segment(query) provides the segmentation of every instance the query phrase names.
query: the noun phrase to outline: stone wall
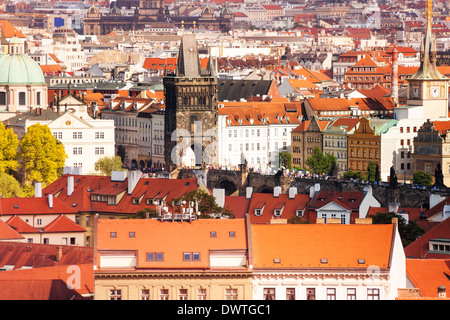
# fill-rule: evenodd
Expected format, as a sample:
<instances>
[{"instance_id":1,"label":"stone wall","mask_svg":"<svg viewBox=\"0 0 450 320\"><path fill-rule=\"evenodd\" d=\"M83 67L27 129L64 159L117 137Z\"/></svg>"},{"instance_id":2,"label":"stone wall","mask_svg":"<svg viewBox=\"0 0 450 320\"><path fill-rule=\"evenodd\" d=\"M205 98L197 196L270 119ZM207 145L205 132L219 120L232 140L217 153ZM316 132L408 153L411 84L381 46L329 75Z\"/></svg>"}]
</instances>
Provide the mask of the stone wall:
<instances>
[{"instance_id":1,"label":"stone wall","mask_svg":"<svg viewBox=\"0 0 450 320\"><path fill-rule=\"evenodd\" d=\"M245 188L249 186L253 188L253 192L260 193L272 193L274 187L279 186L282 188L282 193L287 193L290 186L296 187L299 194L309 194L311 188L316 184L320 184L320 190L327 191L358 191L363 192L367 184L341 181L312 179L304 179L300 178L286 177L280 174L274 175L263 175L258 173L242 171L214 170L206 170L206 179L208 188L224 188L226 191L226 195L245 195ZM420 189L415 189L400 185L394 188L387 185L372 185L372 193L382 206L388 206L393 203L398 203L400 207L422 207L425 209L429 208L430 198L430 194L437 194L443 197L449 196L450 192L444 191L435 191ZM184 169L179 172L178 178L186 178L195 177L194 170Z\"/></svg>"}]
</instances>

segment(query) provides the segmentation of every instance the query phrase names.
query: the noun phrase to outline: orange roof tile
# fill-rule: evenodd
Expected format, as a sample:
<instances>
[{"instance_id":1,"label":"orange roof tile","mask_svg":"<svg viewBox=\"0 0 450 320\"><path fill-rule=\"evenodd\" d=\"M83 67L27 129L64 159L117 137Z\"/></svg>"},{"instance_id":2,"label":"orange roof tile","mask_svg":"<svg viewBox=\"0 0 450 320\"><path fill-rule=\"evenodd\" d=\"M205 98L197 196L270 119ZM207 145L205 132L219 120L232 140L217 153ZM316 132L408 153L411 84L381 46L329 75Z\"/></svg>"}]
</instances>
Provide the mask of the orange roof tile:
<instances>
[{"instance_id":1,"label":"orange roof tile","mask_svg":"<svg viewBox=\"0 0 450 320\"><path fill-rule=\"evenodd\" d=\"M25 238L21 235L10 226L7 224L2 220L0 220L0 239L3 240L14 240L23 239Z\"/></svg>"},{"instance_id":2,"label":"orange roof tile","mask_svg":"<svg viewBox=\"0 0 450 320\"><path fill-rule=\"evenodd\" d=\"M393 225L338 225L316 224L256 225L252 224L251 229L253 248L253 264L255 269L276 268L356 268L365 269L371 265L378 265L381 269L389 267L389 260L392 243ZM359 264L357 259L364 259L364 263ZM327 259L327 263L321 263L321 259ZM296 246L285 245L290 243Z\"/></svg>"},{"instance_id":3,"label":"orange roof tile","mask_svg":"<svg viewBox=\"0 0 450 320\"><path fill-rule=\"evenodd\" d=\"M15 230L19 233L40 233L40 231L27 223L18 216L13 216L5 222Z\"/></svg>"},{"instance_id":4,"label":"orange roof tile","mask_svg":"<svg viewBox=\"0 0 450 320\"><path fill-rule=\"evenodd\" d=\"M70 232L84 232L87 230L86 229L82 227L64 215L59 215L59 216L46 226L43 228L44 232L49 233Z\"/></svg>"},{"instance_id":5,"label":"orange roof tile","mask_svg":"<svg viewBox=\"0 0 450 320\"><path fill-rule=\"evenodd\" d=\"M26 38L18 29L7 20L0 20L0 26L2 30L2 32L6 38L11 38L15 36L19 38Z\"/></svg>"},{"instance_id":6,"label":"orange roof tile","mask_svg":"<svg viewBox=\"0 0 450 320\"><path fill-rule=\"evenodd\" d=\"M102 250L137 251L137 269L143 268L147 269L176 268L190 269L209 268L209 257L210 251L219 250L247 250L245 219L202 219L190 222L163 222L151 219L98 219L98 249L100 253ZM146 261L147 252L164 252L164 261ZM200 254L200 261L183 261L183 252L196 252ZM110 232L115 232L117 237L111 237ZM134 237L129 237L129 232L134 232ZM215 232L216 237L211 237L211 232ZM230 232L234 232L234 236L230 236Z\"/></svg>"},{"instance_id":7,"label":"orange roof tile","mask_svg":"<svg viewBox=\"0 0 450 320\"><path fill-rule=\"evenodd\" d=\"M450 281L449 277L450 273L450 259L406 259L406 269L407 275L413 286L419 289L422 297L437 297L437 288L442 285L446 288L450 288Z\"/></svg>"}]
</instances>

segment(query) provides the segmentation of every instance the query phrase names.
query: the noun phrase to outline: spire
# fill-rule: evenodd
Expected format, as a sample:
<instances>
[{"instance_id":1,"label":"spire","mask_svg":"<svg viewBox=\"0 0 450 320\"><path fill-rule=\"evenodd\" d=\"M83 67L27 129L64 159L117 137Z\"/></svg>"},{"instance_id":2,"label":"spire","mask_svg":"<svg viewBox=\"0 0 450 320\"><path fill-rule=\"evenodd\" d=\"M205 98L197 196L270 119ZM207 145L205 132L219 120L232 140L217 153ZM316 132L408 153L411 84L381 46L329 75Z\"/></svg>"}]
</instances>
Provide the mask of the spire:
<instances>
[{"instance_id":1,"label":"spire","mask_svg":"<svg viewBox=\"0 0 450 320\"><path fill-rule=\"evenodd\" d=\"M421 54L421 64L419 70L409 79L420 79L424 80L441 79L448 79L440 73L437 68L436 63L436 40L432 34L432 0L427 0L425 13L426 23L425 34L422 38L422 42L420 54Z\"/></svg>"},{"instance_id":2,"label":"spire","mask_svg":"<svg viewBox=\"0 0 450 320\"><path fill-rule=\"evenodd\" d=\"M194 34L183 34L181 40L178 56L177 67L176 72L176 76L182 76L192 78L199 77L201 74L201 67L198 52L196 39Z\"/></svg>"}]
</instances>

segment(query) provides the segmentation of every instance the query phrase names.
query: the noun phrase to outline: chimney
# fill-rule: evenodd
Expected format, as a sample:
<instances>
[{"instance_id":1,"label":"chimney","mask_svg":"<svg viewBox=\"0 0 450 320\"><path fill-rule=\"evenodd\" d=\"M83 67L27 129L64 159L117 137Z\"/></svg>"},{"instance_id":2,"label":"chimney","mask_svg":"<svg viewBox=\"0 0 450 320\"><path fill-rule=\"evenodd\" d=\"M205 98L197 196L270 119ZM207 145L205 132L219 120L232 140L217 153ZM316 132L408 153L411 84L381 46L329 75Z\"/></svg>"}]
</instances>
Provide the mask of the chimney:
<instances>
[{"instance_id":1,"label":"chimney","mask_svg":"<svg viewBox=\"0 0 450 320\"><path fill-rule=\"evenodd\" d=\"M74 178L73 176L69 176L67 182L67 194L68 196L72 195L72 194L74 191Z\"/></svg>"},{"instance_id":2,"label":"chimney","mask_svg":"<svg viewBox=\"0 0 450 320\"><path fill-rule=\"evenodd\" d=\"M246 199L251 199L252 195L252 187L246 187Z\"/></svg>"},{"instance_id":3,"label":"chimney","mask_svg":"<svg viewBox=\"0 0 450 320\"><path fill-rule=\"evenodd\" d=\"M53 194L49 194L48 197L48 204L50 209L54 208L53 207Z\"/></svg>"},{"instance_id":4,"label":"chimney","mask_svg":"<svg viewBox=\"0 0 450 320\"><path fill-rule=\"evenodd\" d=\"M278 186L274 188L273 191L273 196L276 198L278 198L281 193L281 188L282 187Z\"/></svg>"},{"instance_id":5,"label":"chimney","mask_svg":"<svg viewBox=\"0 0 450 320\"><path fill-rule=\"evenodd\" d=\"M319 183L315 183L313 187L312 185L310 188L310 199L312 199L314 197L315 193L320 192L320 185Z\"/></svg>"},{"instance_id":6,"label":"chimney","mask_svg":"<svg viewBox=\"0 0 450 320\"><path fill-rule=\"evenodd\" d=\"M56 257L56 261L59 262L61 261L63 253L63 247L59 246L57 246L56 251L57 249Z\"/></svg>"},{"instance_id":7,"label":"chimney","mask_svg":"<svg viewBox=\"0 0 450 320\"><path fill-rule=\"evenodd\" d=\"M42 183L40 182L36 182L35 185L35 197L38 198L42 197Z\"/></svg>"},{"instance_id":8,"label":"chimney","mask_svg":"<svg viewBox=\"0 0 450 320\"><path fill-rule=\"evenodd\" d=\"M297 188L295 187L290 187L288 191L289 195L289 199L294 199L297 194Z\"/></svg>"},{"instance_id":9,"label":"chimney","mask_svg":"<svg viewBox=\"0 0 450 320\"><path fill-rule=\"evenodd\" d=\"M398 74L398 50L394 47L392 55L393 55L392 62L392 69L391 90L391 94L394 102L397 106L398 102L399 95Z\"/></svg>"},{"instance_id":10,"label":"chimney","mask_svg":"<svg viewBox=\"0 0 450 320\"><path fill-rule=\"evenodd\" d=\"M438 289L437 293L439 298L446 298L446 288L442 285L441 284L438 288Z\"/></svg>"},{"instance_id":11,"label":"chimney","mask_svg":"<svg viewBox=\"0 0 450 320\"><path fill-rule=\"evenodd\" d=\"M215 199L217 205L223 208L225 204L225 189L213 189L213 195Z\"/></svg>"},{"instance_id":12,"label":"chimney","mask_svg":"<svg viewBox=\"0 0 450 320\"><path fill-rule=\"evenodd\" d=\"M138 170L134 170L132 171L128 171L128 194L132 194L133 191L139 181L141 177L141 172Z\"/></svg>"}]
</instances>

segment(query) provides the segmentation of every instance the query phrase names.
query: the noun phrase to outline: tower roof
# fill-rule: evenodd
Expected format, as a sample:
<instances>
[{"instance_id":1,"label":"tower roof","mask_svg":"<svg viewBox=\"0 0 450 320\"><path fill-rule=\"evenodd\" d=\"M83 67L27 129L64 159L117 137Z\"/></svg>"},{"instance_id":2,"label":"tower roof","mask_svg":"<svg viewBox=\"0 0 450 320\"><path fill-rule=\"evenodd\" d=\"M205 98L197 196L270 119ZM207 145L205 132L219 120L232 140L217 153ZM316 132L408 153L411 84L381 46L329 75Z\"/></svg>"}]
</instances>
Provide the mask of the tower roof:
<instances>
[{"instance_id":1,"label":"tower roof","mask_svg":"<svg viewBox=\"0 0 450 320\"><path fill-rule=\"evenodd\" d=\"M178 56L177 68L176 73L177 76L183 76L191 78L200 77L201 75L201 67L198 52L196 39L194 34L183 34L181 40Z\"/></svg>"},{"instance_id":2,"label":"tower roof","mask_svg":"<svg viewBox=\"0 0 450 320\"><path fill-rule=\"evenodd\" d=\"M435 79L442 80L449 79L438 71L436 64L436 39L432 35L432 10L431 12L432 0L427 0L426 17L427 20L426 25L425 35L422 39L421 52L421 64L418 71L409 79L418 80L431 80Z\"/></svg>"}]
</instances>

